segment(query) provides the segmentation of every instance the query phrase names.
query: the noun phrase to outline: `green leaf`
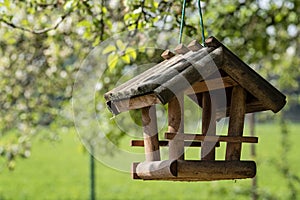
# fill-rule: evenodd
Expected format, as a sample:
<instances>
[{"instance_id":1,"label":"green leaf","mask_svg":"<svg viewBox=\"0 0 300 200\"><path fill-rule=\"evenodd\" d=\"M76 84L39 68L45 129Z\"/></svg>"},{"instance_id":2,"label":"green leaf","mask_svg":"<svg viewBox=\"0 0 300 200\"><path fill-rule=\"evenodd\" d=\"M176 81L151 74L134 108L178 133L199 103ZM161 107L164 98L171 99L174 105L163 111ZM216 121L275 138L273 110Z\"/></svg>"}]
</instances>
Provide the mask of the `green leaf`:
<instances>
[{"instance_id":1,"label":"green leaf","mask_svg":"<svg viewBox=\"0 0 300 200\"><path fill-rule=\"evenodd\" d=\"M81 26L86 27L91 27L92 25L93 24L89 21L87 20L83 20L81 21L76 25L79 27L83 27Z\"/></svg>"},{"instance_id":2,"label":"green leaf","mask_svg":"<svg viewBox=\"0 0 300 200\"><path fill-rule=\"evenodd\" d=\"M119 50L124 51L126 47L124 43L120 40L116 40L118 41L116 43Z\"/></svg>"},{"instance_id":3,"label":"green leaf","mask_svg":"<svg viewBox=\"0 0 300 200\"><path fill-rule=\"evenodd\" d=\"M130 56L127 54L125 54L125 55L121 57L124 62L128 64L130 63Z\"/></svg>"},{"instance_id":4,"label":"green leaf","mask_svg":"<svg viewBox=\"0 0 300 200\"><path fill-rule=\"evenodd\" d=\"M105 14L107 13L107 8L106 7L102 7L102 13Z\"/></svg>"},{"instance_id":5,"label":"green leaf","mask_svg":"<svg viewBox=\"0 0 300 200\"><path fill-rule=\"evenodd\" d=\"M96 38L93 43L93 45L92 43L93 47L97 46L100 42L100 37L99 36L97 37Z\"/></svg>"},{"instance_id":6,"label":"green leaf","mask_svg":"<svg viewBox=\"0 0 300 200\"><path fill-rule=\"evenodd\" d=\"M118 56L119 55L112 53L108 56L107 61L108 65L111 71L112 70L116 67L116 66L118 62Z\"/></svg>"},{"instance_id":7,"label":"green leaf","mask_svg":"<svg viewBox=\"0 0 300 200\"><path fill-rule=\"evenodd\" d=\"M135 60L137 56L137 54L134 48L130 47L128 47L125 52L126 55L128 55Z\"/></svg>"},{"instance_id":8,"label":"green leaf","mask_svg":"<svg viewBox=\"0 0 300 200\"><path fill-rule=\"evenodd\" d=\"M110 53L114 51L116 51L116 47L114 45L110 45L108 46L104 49L102 53L105 54Z\"/></svg>"}]
</instances>

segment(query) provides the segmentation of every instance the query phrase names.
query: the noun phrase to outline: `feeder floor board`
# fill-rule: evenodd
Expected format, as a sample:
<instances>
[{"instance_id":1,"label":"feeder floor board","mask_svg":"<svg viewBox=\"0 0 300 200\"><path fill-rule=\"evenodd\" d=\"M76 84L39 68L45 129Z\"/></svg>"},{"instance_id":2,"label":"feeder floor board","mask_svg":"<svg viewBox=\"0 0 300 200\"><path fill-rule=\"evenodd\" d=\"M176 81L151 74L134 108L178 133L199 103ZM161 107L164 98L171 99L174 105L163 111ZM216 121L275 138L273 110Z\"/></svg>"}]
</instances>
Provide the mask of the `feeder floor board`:
<instances>
[{"instance_id":1,"label":"feeder floor board","mask_svg":"<svg viewBox=\"0 0 300 200\"><path fill-rule=\"evenodd\" d=\"M256 165L254 161L225 161L195 160L163 160L165 161L142 162L133 164L132 173L134 179L153 180L159 180L182 181L206 181L225 180L238 179L253 178L256 174Z\"/></svg>"}]
</instances>

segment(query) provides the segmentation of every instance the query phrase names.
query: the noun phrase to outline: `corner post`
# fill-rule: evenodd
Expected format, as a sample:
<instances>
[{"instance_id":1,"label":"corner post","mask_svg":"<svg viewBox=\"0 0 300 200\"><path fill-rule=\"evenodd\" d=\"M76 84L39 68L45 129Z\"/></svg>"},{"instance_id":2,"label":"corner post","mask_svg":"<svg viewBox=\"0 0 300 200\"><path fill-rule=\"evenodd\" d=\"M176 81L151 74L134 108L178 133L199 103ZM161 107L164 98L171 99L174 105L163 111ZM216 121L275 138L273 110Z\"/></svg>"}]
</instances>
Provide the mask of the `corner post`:
<instances>
[{"instance_id":1,"label":"corner post","mask_svg":"<svg viewBox=\"0 0 300 200\"><path fill-rule=\"evenodd\" d=\"M151 106L142 108L142 121L143 125L144 145L146 161L160 161L160 156L159 143L158 134L157 123L156 110L155 105Z\"/></svg>"},{"instance_id":2,"label":"corner post","mask_svg":"<svg viewBox=\"0 0 300 200\"><path fill-rule=\"evenodd\" d=\"M229 121L228 136L242 136L243 134L244 120L245 116L246 104L246 93L244 89L240 86L235 86L233 89L231 97L230 114ZM240 160L241 154L242 143L229 143L231 142L227 143L226 154L226 160Z\"/></svg>"},{"instance_id":3,"label":"corner post","mask_svg":"<svg viewBox=\"0 0 300 200\"><path fill-rule=\"evenodd\" d=\"M169 102L168 107L168 132L171 132L179 134L184 134L184 95L185 94L182 93L178 94ZM176 139L175 135L174 139L170 140L169 145L169 159L171 160L173 159L184 160L184 140L182 140Z\"/></svg>"}]
</instances>

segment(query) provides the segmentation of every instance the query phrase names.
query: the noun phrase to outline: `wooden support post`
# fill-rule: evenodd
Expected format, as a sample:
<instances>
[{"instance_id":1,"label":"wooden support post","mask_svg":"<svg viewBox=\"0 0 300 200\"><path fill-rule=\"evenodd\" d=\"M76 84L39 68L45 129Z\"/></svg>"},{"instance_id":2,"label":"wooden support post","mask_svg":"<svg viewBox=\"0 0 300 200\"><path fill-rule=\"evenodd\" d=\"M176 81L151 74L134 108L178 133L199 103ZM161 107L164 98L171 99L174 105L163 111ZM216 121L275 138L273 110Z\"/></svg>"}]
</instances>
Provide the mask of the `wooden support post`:
<instances>
[{"instance_id":1,"label":"wooden support post","mask_svg":"<svg viewBox=\"0 0 300 200\"><path fill-rule=\"evenodd\" d=\"M235 86L233 89L231 98L230 113L229 121L228 136L242 136L243 134L244 121L246 108L246 93L244 89L240 86ZM242 143L227 143L226 154L226 160L240 160Z\"/></svg>"},{"instance_id":2,"label":"wooden support post","mask_svg":"<svg viewBox=\"0 0 300 200\"><path fill-rule=\"evenodd\" d=\"M158 138L157 121L155 105L154 106L150 106L148 107L142 108L142 119L143 127L144 143L144 147L145 151L146 161L160 161L159 141Z\"/></svg>"},{"instance_id":3,"label":"wooden support post","mask_svg":"<svg viewBox=\"0 0 300 200\"><path fill-rule=\"evenodd\" d=\"M215 136L216 134L216 106L213 97L211 99L211 97L209 92L205 92L203 93L202 102L202 106L203 110L202 115L202 134L204 135L211 136ZM204 140L201 150L201 159L204 160L215 160L215 148L216 142L208 142Z\"/></svg>"},{"instance_id":4,"label":"wooden support post","mask_svg":"<svg viewBox=\"0 0 300 200\"><path fill-rule=\"evenodd\" d=\"M179 93L181 94L178 94L169 102L168 107L168 131L170 132L174 132L178 134L184 134L184 98L183 93ZM177 139L176 136L169 142L169 159L172 160L181 159L179 160L184 160L184 140L180 139Z\"/></svg>"}]
</instances>

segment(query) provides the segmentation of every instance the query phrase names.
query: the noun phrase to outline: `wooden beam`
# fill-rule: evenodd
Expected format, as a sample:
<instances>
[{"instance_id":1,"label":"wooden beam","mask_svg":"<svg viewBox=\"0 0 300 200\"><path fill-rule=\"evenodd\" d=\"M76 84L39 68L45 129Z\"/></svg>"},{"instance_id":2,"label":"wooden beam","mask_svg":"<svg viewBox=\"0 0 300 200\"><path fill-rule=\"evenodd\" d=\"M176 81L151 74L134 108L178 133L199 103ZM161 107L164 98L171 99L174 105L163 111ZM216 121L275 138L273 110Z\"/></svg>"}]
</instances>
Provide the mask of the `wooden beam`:
<instances>
[{"instance_id":1,"label":"wooden beam","mask_svg":"<svg viewBox=\"0 0 300 200\"><path fill-rule=\"evenodd\" d=\"M221 69L223 70L233 78L238 83L255 97L261 101L265 107L271 110L275 113L282 109L286 102L286 97L279 91L274 87L267 81L252 69L234 54L226 47L215 38L211 37L206 40L206 45L209 47L214 47L216 48L221 47L224 52L224 64Z\"/></svg>"},{"instance_id":2,"label":"wooden beam","mask_svg":"<svg viewBox=\"0 0 300 200\"><path fill-rule=\"evenodd\" d=\"M230 109L229 123L228 132L228 136L235 137L240 137L243 135L244 121L246 110L246 93L244 89L240 86L235 86L232 91ZM240 143L229 143L231 142L227 143L226 152L226 160L240 160L242 144Z\"/></svg>"},{"instance_id":3,"label":"wooden beam","mask_svg":"<svg viewBox=\"0 0 300 200\"><path fill-rule=\"evenodd\" d=\"M221 180L240 179L249 178L253 178L256 174L256 165L254 161L198 161L195 160L191 161L177 161L177 176L179 179L186 180L206 181Z\"/></svg>"},{"instance_id":4,"label":"wooden beam","mask_svg":"<svg viewBox=\"0 0 300 200\"><path fill-rule=\"evenodd\" d=\"M250 102L246 104L246 113L250 113L262 111L268 110L270 109L268 109L263 105L262 104L260 101L252 101L254 102ZM225 109L222 109L222 111L218 110L220 111L217 110L217 119L222 119L220 118L228 117L230 114L230 106Z\"/></svg>"},{"instance_id":5,"label":"wooden beam","mask_svg":"<svg viewBox=\"0 0 300 200\"><path fill-rule=\"evenodd\" d=\"M177 161L175 160L164 160L164 161L144 162L139 163L136 167L134 171L135 171L138 177L145 180L149 179L153 179L157 178L160 179L165 178L176 177L177 175Z\"/></svg>"},{"instance_id":6,"label":"wooden beam","mask_svg":"<svg viewBox=\"0 0 300 200\"><path fill-rule=\"evenodd\" d=\"M187 58L186 63L178 65L182 67L184 66L185 68L178 69L173 77L169 74L170 78L167 82L164 77L164 81L159 81L163 83L163 84L155 89L154 91L157 95L162 103L164 104L168 102L173 98L176 93L186 90L188 88L194 83L202 78L207 78L218 70L218 67L222 65L223 59L222 61L223 55L221 47L210 52L212 49L207 48L203 48L197 52L192 52L197 55L194 57ZM178 77L178 71L180 71L180 75ZM191 65L194 67L187 67ZM190 52L186 53L189 54Z\"/></svg>"},{"instance_id":7,"label":"wooden beam","mask_svg":"<svg viewBox=\"0 0 300 200\"><path fill-rule=\"evenodd\" d=\"M184 158L184 140L182 139L177 139L177 135L179 136L183 135L184 131L184 98L183 93L179 93L181 94L178 94L169 102L168 107L168 131L177 133L173 140L169 142L169 158L170 160L179 159L183 160Z\"/></svg>"},{"instance_id":8,"label":"wooden beam","mask_svg":"<svg viewBox=\"0 0 300 200\"><path fill-rule=\"evenodd\" d=\"M201 147L201 142L199 141L184 141L184 146L187 147ZM131 140L130 142L130 146L135 147L144 147L144 141L142 140ZM159 146L162 147L168 147L169 145L169 140L160 140L159 142ZM220 147L220 143L218 141L216 144L216 147Z\"/></svg>"},{"instance_id":9,"label":"wooden beam","mask_svg":"<svg viewBox=\"0 0 300 200\"><path fill-rule=\"evenodd\" d=\"M137 179L150 180L159 180L182 181L204 181L225 180L236 179L253 178L256 174L256 165L254 161L207 161L185 160L169 160L165 161L145 162L137 164L135 163L133 167L133 175L135 172Z\"/></svg>"},{"instance_id":10,"label":"wooden beam","mask_svg":"<svg viewBox=\"0 0 300 200\"><path fill-rule=\"evenodd\" d=\"M216 135L216 104L213 96L212 95L211 97L209 92L204 92L202 98L202 135L208 136L212 136ZM215 160L215 142L208 142L204 141L201 150L201 160Z\"/></svg>"},{"instance_id":11,"label":"wooden beam","mask_svg":"<svg viewBox=\"0 0 300 200\"><path fill-rule=\"evenodd\" d=\"M217 142L221 142L240 143L258 143L258 139L257 137L241 136L229 136L219 135L211 136L207 136L200 134L191 134L187 133L181 134L180 135L175 133L170 132L166 132L165 135L165 139L173 140L176 136L176 139L180 140L197 141Z\"/></svg>"},{"instance_id":12,"label":"wooden beam","mask_svg":"<svg viewBox=\"0 0 300 200\"><path fill-rule=\"evenodd\" d=\"M171 58L176 55L168 49L164 51L161 55L161 57L165 59L166 60Z\"/></svg>"},{"instance_id":13,"label":"wooden beam","mask_svg":"<svg viewBox=\"0 0 300 200\"><path fill-rule=\"evenodd\" d=\"M232 87L238 85L235 81L228 76L220 78L219 78L207 80L199 82L194 83L191 87L184 91L186 95L193 94L201 93L214 90L230 87Z\"/></svg>"},{"instance_id":14,"label":"wooden beam","mask_svg":"<svg viewBox=\"0 0 300 200\"><path fill-rule=\"evenodd\" d=\"M142 121L143 127L144 143L144 147L145 151L146 161L159 161L160 159L160 154L158 138L157 122L156 111L155 106L150 106L148 107L142 108Z\"/></svg>"},{"instance_id":15,"label":"wooden beam","mask_svg":"<svg viewBox=\"0 0 300 200\"><path fill-rule=\"evenodd\" d=\"M108 102L109 106L111 110L115 115L125 111L138 109L161 103L154 93L153 93L142 96L135 97L128 99L126 99L118 101Z\"/></svg>"},{"instance_id":16,"label":"wooden beam","mask_svg":"<svg viewBox=\"0 0 300 200\"><path fill-rule=\"evenodd\" d=\"M185 45L181 44L180 44L173 50L178 54L184 54L190 51Z\"/></svg>"},{"instance_id":17,"label":"wooden beam","mask_svg":"<svg viewBox=\"0 0 300 200\"><path fill-rule=\"evenodd\" d=\"M192 142L188 141L184 141L184 146L187 147L201 147L201 142L194 141ZM144 147L144 141L142 140L131 140L130 145L130 146L143 147ZM164 147L165 147L169 146L169 141L167 140L160 140L159 142L159 146Z\"/></svg>"},{"instance_id":18,"label":"wooden beam","mask_svg":"<svg viewBox=\"0 0 300 200\"><path fill-rule=\"evenodd\" d=\"M197 40L194 40L190 42L187 47L188 47L189 50L193 51L197 51L203 48L203 47L199 42L198 44Z\"/></svg>"}]
</instances>

